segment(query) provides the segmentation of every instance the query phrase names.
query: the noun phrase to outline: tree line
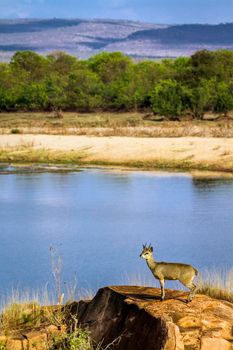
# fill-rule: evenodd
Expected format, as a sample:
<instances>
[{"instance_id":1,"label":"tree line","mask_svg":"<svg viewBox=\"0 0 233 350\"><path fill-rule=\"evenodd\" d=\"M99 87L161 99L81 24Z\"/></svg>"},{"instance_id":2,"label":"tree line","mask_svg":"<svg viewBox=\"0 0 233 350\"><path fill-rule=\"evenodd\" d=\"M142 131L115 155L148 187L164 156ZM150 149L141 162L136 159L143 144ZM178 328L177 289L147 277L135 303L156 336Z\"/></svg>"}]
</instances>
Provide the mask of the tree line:
<instances>
[{"instance_id":1,"label":"tree line","mask_svg":"<svg viewBox=\"0 0 233 350\"><path fill-rule=\"evenodd\" d=\"M189 113L196 118L201 118L205 112L210 111L226 115L229 111L233 110L233 52L228 50L209 51L203 50L195 53L190 57L182 57L175 59L164 59L159 61L147 60L137 62L119 52L110 53L104 52L85 60L78 59L63 52L56 52L43 56L31 51L24 51L16 52L9 63L0 63L0 111L36 111L69 110L83 112L90 112L99 110L108 111L152 111L156 114L165 116L171 119Z\"/></svg>"}]
</instances>

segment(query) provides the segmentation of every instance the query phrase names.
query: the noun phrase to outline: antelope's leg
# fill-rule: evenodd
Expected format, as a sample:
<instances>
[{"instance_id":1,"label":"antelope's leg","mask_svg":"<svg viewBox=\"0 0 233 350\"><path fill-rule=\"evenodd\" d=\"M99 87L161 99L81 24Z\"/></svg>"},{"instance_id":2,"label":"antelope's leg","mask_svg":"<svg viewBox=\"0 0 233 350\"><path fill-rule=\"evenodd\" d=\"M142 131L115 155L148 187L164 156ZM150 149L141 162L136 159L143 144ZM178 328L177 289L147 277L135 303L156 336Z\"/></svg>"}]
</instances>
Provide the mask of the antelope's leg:
<instances>
[{"instance_id":1,"label":"antelope's leg","mask_svg":"<svg viewBox=\"0 0 233 350\"><path fill-rule=\"evenodd\" d=\"M161 300L163 301L165 297L164 284L164 280L159 280L161 288Z\"/></svg>"},{"instance_id":2,"label":"antelope's leg","mask_svg":"<svg viewBox=\"0 0 233 350\"><path fill-rule=\"evenodd\" d=\"M191 302L194 296L196 291L196 287L198 287L193 283L192 283L189 285L186 286L190 289L189 297L188 295L188 300L186 301Z\"/></svg>"}]
</instances>

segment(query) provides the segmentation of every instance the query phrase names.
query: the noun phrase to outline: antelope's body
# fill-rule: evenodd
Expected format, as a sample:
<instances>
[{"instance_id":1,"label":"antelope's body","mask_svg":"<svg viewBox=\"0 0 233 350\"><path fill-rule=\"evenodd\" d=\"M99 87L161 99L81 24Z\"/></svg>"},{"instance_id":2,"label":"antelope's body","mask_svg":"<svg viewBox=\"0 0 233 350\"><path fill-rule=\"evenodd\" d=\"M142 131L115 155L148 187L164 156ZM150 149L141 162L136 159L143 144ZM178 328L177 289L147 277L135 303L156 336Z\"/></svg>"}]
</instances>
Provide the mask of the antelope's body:
<instances>
[{"instance_id":1,"label":"antelope's body","mask_svg":"<svg viewBox=\"0 0 233 350\"><path fill-rule=\"evenodd\" d=\"M161 298L163 301L165 296L164 285L164 280L177 280L179 281L190 290L190 293L187 301L191 301L195 293L196 285L192 282L196 275L197 277L198 271L192 266L187 264L179 263L156 262L153 257L153 247L149 246L150 247L143 246L142 254L141 252L140 256L146 259L147 264L155 278L159 280L161 288Z\"/></svg>"}]
</instances>

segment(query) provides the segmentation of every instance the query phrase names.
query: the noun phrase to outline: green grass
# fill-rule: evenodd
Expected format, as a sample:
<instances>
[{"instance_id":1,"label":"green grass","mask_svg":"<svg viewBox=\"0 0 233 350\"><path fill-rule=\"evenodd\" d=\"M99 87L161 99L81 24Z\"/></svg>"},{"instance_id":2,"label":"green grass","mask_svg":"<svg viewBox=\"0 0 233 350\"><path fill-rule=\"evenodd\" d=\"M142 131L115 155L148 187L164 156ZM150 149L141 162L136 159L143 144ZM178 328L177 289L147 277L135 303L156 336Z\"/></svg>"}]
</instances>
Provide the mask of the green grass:
<instances>
[{"instance_id":1,"label":"green grass","mask_svg":"<svg viewBox=\"0 0 233 350\"><path fill-rule=\"evenodd\" d=\"M41 149L34 149L30 147L20 147L22 148L10 149L0 149L0 162L7 163L16 163L27 164L27 163L34 164L32 163L41 164L80 164L82 159L85 157L85 151L57 151Z\"/></svg>"},{"instance_id":2,"label":"green grass","mask_svg":"<svg viewBox=\"0 0 233 350\"><path fill-rule=\"evenodd\" d=\"M84 159L80 159L79 165L107 166L115 166L119 167L136 169L151 170L158 170L181 171L188 171L197 170L204 171L232 173L233 171L233 163L223 163L225 162L212 163L194 162L186 160L169 160L157 159L149 161L127 161L121 162L108 160L110 161L93 160L95 161L85 161L85 157Z\"/></svg>"}]
</instances>

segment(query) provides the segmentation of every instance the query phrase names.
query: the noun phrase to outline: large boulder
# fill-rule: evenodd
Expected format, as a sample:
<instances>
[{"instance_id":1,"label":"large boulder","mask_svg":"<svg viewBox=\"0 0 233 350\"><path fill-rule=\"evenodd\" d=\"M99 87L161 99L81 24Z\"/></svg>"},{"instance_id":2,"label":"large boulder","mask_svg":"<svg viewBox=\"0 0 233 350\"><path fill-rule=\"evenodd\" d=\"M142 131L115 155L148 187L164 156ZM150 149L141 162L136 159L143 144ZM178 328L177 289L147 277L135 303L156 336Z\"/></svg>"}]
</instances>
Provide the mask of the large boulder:
<instances>
[{"instance_id":1,"label":"large boulder","mask_svg":"<svg viewBox=\"0 0 233 350\"><path fill-rule=\"evenodd\" d=\"M74 314L76 314L79 320L79 325L90 330L92 338L96 344L102 343L103 346L113 343L113 350L199 350L233 350L233 304L225 301L216 300L204 295L196 295L191 303L186 303L187 293L176 291L167 291L165 300L162 303L159 298L160 294L160 290L156 288L152 288L133 286L115 286L100 289L92 301L88 302L73 303L70 310Z\"/></svg>"}]
</instances>

